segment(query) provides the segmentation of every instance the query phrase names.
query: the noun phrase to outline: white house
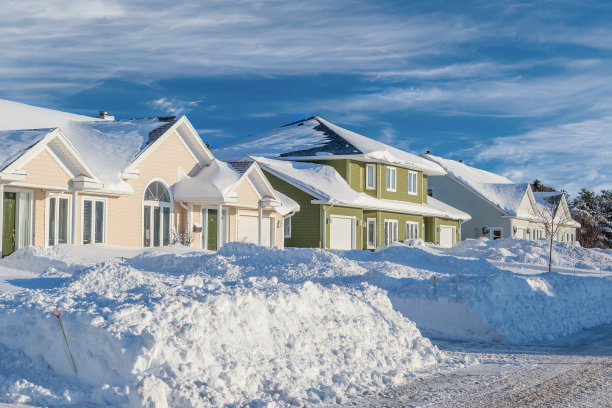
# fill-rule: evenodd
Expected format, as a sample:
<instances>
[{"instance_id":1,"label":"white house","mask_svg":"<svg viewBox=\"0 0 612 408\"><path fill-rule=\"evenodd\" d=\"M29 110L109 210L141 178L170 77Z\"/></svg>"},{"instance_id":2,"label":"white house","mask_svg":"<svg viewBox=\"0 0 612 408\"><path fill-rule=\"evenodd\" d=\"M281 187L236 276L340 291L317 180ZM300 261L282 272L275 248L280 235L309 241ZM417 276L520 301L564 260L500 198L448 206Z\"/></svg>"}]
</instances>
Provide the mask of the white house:
<instances>
[{"instance_id":1,"label":"white house","mask_svg":"<svg viewBox=\"0 0 612 408\"><path fill-rule=\"evenodd\" d=\"M472 218L464 223L461 230L461 239L485 237L492 239L507 238L537 239L546 237L544 224L538 221L544 207L553 208L556 220L569 220L562 225L555 239L562 241L576 242L576 229L581 226L571 218L564 193L534 193L529 183L516 183L503 176L469 166L460 161L441 158L428 153L421 156L438 164L447 172L446 176L429 176L428 194L452 206L470 214Z\"/></svg>"}]
</instances>

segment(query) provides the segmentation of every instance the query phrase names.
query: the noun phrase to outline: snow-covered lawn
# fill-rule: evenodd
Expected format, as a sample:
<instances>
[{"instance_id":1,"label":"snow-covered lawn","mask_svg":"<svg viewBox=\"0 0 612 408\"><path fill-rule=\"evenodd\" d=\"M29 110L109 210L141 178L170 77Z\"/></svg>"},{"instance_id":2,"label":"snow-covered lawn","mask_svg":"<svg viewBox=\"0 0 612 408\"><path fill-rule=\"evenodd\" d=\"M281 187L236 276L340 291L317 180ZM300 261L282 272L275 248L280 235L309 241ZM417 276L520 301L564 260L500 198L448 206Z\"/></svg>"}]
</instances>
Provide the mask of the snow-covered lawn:
<instances>
[{"instance_id":1,"label":"snow-covered lawn","mask_svg":"<svg viewBox=\"0 0 612 408\"><path fill-rule=\"evenodd\" d=\"M475 359L442 352L423 336L418 328L447 337L464 337L518 343L548 340L612 321L612 252L582 249L561 243L555 245L556 266L564 273L540 273L547 260L545 241L497 240L465 240L454 248L398 245L380 251L326 251L315 249L272 249L237 243L228 244L217 253L180 247L140 250L98 245L82 247L26 248L0 261L0 402L52 406L223 406L234 403L261 406L344 402L350 396L401 384L412 377L444 367L461 367L473 364ZM62 309L62 319L79 372L75 376L57 320L50 313L55 307ZM580 273L573 277L574 261Z\"/></svg>"}]
</instances>

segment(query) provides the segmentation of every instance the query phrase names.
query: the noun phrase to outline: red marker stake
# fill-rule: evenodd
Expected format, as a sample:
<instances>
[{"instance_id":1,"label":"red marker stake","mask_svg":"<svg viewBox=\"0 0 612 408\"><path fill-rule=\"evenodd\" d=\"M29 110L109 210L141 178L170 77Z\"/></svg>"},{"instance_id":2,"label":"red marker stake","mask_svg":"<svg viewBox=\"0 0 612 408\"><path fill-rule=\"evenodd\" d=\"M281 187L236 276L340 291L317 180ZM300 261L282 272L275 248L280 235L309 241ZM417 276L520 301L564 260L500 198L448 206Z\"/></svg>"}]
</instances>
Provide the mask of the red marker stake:
<instances>
[{"instance_id":1,"label":"red marker stake","mask_svg":"<svg viewBox=\"0 0 612 408\"><path fill-rule=\"evenodd\" d=\"M63 334L68 351L72 362L75 373L76 375L77 373L77 369L72 355L68 344L64 329L60 318L62 312L58 309L54 309L52 313L55 317L57 317L61 330Z\"/></svg>"}]
</instances>

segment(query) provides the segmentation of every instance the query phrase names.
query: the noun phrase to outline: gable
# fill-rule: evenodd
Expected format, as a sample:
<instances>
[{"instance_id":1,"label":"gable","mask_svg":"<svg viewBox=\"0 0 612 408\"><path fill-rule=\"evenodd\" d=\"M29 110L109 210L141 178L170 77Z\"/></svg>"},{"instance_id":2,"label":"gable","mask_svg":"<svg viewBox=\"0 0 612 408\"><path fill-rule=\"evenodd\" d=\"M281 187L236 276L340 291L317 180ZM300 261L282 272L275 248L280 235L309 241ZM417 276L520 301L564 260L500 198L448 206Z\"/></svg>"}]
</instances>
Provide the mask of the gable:
<instances>
[{"instance_id":1,"label":"gable","mask_svg":"<svg viewBox=\"0 0 612 408\"><path fill-rule=\"evenodd\" d=\"M141 161L138 166L139 173L143 179L156 178L161 178L172 185L178 180L178 169L181 169L190 176L195 176L200 169L199 164L186 146L181 140L177 133L174 131L169 135L145 157Z\"/></svg>"},{"instance_id":2,"label":"gable","mask_svg":"<svg viewBox=\"0 0 612 408\"><path fill-rule=\"evenodd\" d=\"M254 188L246 177L240 182L240 184L233 191L238 194L238 201L241 205L258 206L260 197Z\"/></svg>"},{"instance_id":3,"label":"gable","mask_svg":"<svg viewBox=\"0 0 612 408\"><path fill-rule=\"evenodd\" d=\"M49 150L47 148L43 149L24 165L22 168L26 173L25 183L29 184L62 187L67 186L73 175L69 174L66 168L56 156L51 154Z\"/></svg>"}]
</instances>

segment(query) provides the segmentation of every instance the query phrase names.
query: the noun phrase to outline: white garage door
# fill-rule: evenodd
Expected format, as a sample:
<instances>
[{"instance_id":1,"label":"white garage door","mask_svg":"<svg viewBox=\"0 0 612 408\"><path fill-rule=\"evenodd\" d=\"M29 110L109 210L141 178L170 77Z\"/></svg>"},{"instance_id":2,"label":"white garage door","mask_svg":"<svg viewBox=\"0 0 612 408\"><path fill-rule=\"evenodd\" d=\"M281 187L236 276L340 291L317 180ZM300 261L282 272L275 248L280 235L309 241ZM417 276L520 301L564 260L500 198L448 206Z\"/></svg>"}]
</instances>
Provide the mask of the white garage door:
<instances>
[{"instance_id":1,"label":"white garage door","mask_svg":"<svg viewBox=\"0 0 612 408\"><path fill-rule=\"evenodd\" d=\"M445 247L452 247L455 243L455 227L447 226L440 226L440 246Z\"/></svg>"},{"instance_id":2,"label":"white garage door","mask_svg":"<svg viewBox=\"0 0 612 408\"><path fill-rule=\"evenodd\" d=\"M238 241L254 243L257 244L258 242L258 216L244 215L238 215Z\"/></svg>"},{"instance_id":3,"label":"white garage door","mask_svg":"<svg viewBox=\"0 0 612 408\"><path fill-rule=\"evenodd\" d=\"M238 220L238 241L247 242L258 244L259 240L258 228L259 224L259 220L258 216L252 215L239 215ZM274 220L270 217L264 217L262 220L262 245L267 246L271 246L275 245L275 240L273 234Z\"/></svg>"},{"instance_id":4,"label":"white garage door","mask_svg":"<svg viewBox=\"0 0 612 408\"><path fill-rule=\"evenodd\" d=\"M335 216L330 216L330 247L333 249L349 250L354 248L354 230L353 225L356 219L352 218Z\"/></svg>"}]
</instances>

